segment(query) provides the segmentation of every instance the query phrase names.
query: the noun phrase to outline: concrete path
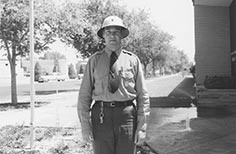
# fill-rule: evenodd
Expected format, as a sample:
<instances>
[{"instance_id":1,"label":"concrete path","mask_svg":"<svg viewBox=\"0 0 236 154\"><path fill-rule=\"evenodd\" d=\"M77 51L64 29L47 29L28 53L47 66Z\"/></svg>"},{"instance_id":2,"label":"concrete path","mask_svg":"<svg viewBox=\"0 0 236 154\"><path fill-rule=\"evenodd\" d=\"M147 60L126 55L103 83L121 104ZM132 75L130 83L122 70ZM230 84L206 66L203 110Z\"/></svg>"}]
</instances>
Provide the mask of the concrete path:
<instances>
[{"instance_id":1,"label":"concrete path","mask_svg":"<svg viewBox=\"0 0 236 154\"><path fill-rule=\"evenodd\" d=\"M35 101L50 102L50 104L47 104L41 107L35 107L34 120L34 126L39 127L64 127L79 128L80 126L77 114L76 105L78 96L78 92L70 92L66 93L61 93L43 96L36 96ZM29 109L11 109L7 111L1 111L0 114L0 127L6 125L24 125L29 126L31 117L31 110ZM25 96L23 97L19 97L19 99L23 102L29 102L30 98Z\"/></svg>"},{"instance_id":2,"label":"concrete path","mask_svg":"<svg viewBox=\"0 0 236 154\"><path fill-rule=\"evenodd\" d=\"M161 154L236 154L236 130L235 126L236 118L234 117L228 117L226 118L194 118L190 119L189 124L185 124L189 121L184 120L177 122L172 122L166 123L162 125L158 125L151 120L148 130L149 138L148 144L156 151Z\"/></svg>"},{"instance_id":3,"label":"concrete path","mask_svg":"<svg viewBox=\"0 0 236 154\"><path fill-rule=\"evenodd\" d=\"M169 102L161 103L157 101L163 101L163 99L158 99L163 97L163 95L155 95L151 96L157 98L152 104L150 119L149 121L147 134L148 136L147 142L151 148L159 154L236 154L236 115L233 115L225 117L221 116L213 117L204 117L199 118L197 115L197 111L196 107L184 107L178 102L178 98L182 98L184 101L186 97L191 99L194 98L194 91L193 82L187 77L180 81L180 76L175 77L175 82L170 81L174 78L166 79L158 83L164 85L160 85L161 89L157 89L158 85L152 87L152 92L165 89L165 85L167 88L169 83L176 83L168 88L172 87L172 91L168 90L169 94L165 93L167 96L165 100L169 100ZM157 104L155 107L155 103Z\"/></svg>"}]
</instances>

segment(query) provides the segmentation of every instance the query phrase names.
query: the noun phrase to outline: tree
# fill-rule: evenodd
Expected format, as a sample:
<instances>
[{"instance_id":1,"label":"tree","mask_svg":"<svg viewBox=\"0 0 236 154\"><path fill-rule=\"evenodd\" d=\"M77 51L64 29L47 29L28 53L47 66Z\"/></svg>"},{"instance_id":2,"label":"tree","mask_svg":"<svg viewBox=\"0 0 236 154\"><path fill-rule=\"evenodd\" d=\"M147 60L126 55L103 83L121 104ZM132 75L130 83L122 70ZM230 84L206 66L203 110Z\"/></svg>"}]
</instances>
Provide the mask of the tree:
<instances>
[{"instance_id":1,"label":"tree","mask_svg":"<svg viewBox=\"0 0 236 154\"><path fill-rule=\"evenodd\" d=\"M40 62L36 62L34 69L35 77L35 81L39 81L39 79L42 74L42 69L40 64L38 63Z\"/></svg>"},{"instance_id":2,"label":"tree","mask_svg":"<svg viewBox=\"0 0 236 154\"><path fill-rule=\"evenodd\" d=\"M149 16L144 10L140 10L138 11L133 11L125 18L125 22L127 22L129 27L128 27L130 31L130 35L129 36L125 41L126 42L124 46L129 50L134 52L139 58L144 67L144 73L146 77L147 75L147 67L152 61L152 54L154 51L154 43L156 39L157 41L156 37L159 35L153 24L149 22ZM127 20L130 19L132 20Z\"/></svg>"},{"instance_id":3,"label":"tree","mask_svg":"<svg viewBox=\"0 0 236 154\"><path fill-rule=\"evenodd\" d=\"M75 3L68 1L66 1L62 6L60 10L60 13L58 25L58 34L62 42L64 42L67 44L72 44L74 48L75 48L80 52L81 52L83 57L87 57L91 55L91 49L94 45L94 40L90 29L89 28L91 27L89 22L85 19L84 15L86 10L81 8L81 4Z\"/></svg>"},{"instance_id":4,"label":"tree","mask_svg":"<svg viewBox=\"0 0 236 154\"><path fill-rule=\"evenodd\" d=\"M61 40L65 42L73 45L83 57L88 57L94 53L101 50L105 47L104 44L104 40L99 38L96 33L102 22L107 16L111 14L115 15L124 16L125 12L124 8L118 5L118 0L88 0L78 4L79 3L67 2L65 3L61 10L61 22L59 23L59 27L61 35L60 34Z\"/></svg>"},{"instance_id":5,"label":"tree","mask_svg":"<svg viewBox=\"0 0 236 154\"><path fill-rule=\"evenodd\" d=\"M83 74L85 70L86 65L85 64L81 64L83 65L80 65L79 69L78 74Z\"/></svg>"},{"instance_id":6,"label":"tree","mask_svg":"<svg viewBox=\"0 0 236 154\"><path fill-rule=\"evenodd\" d=\"M152 70L154 77L156 74L156 69L158 69L158 63L164 63L166 59L166 54L169 48L171 48L171 44L169 43L173 40L173 36L172 36L169 34L158 29L157 28L156 36L154 40L153 41L153 46L152 50L150 54L150 56L152 63Z\"/></svg>"},{"instance_id":7,"label":"tree","mask_svg":"<svg viewBox=\"0 0 236 154\"><path fill-rule=\"evenodd\" d=\"M70 79L75 79L76 77L76 73L74 67L73 63L72 65L71 63L68 68L68 75Z\"/></svg>"},{"instance_id":8,"label":"tree","mask_svg":"<svg viewBox=\"0 0 236 154\"><path fill-rule=\"evenodd\" d=\"M129 12L125 7L120 5L118 0L113 1L111 0L86 0L79 4L75 4L70 2L66 3L61 11L61 22L59 28L62 35L60 35L62 40L73 45L83 57L88 57L94 53L104 48L104 40L99 38L96 34L96 32L100 27L100 23L109 15L116 15L123 18L125 24L128 28L130 32L129 36L121 41L125 49L135 53L139 58L144 67L145 74L147 74L147 67L151 62L154 75L158 65L163 68L166 64L167 56L165 52L171 46L170 43L174 37L167 33L163 32L156 26L149 21L149 14L144 10L133 11Z\"/></svg>"},{"instance_id":9,"label":"tree","mask_svg":"<svg viewBox=\"0 0 236 154\"><path fill-rule=\"evenodd\" d=\"M183 68L188 68L189 66L189 61L187 56L182 50L178 50L178 49L172 46L166 51L166 53L165 60L162 65L162 67L169 69L172 73L177 73L183 70L185 69Z\"/></svg>"},{"instance_id":10,"label":"tree","mask_svg":"<svg viewBox=\"0 0 236 154\"><path fill-rule=\"evenodd\" d=\"M29 0L9 0L4 3L0 3L0 12L1 10L0 19L0 42L1 48L5 49L8 60L10 64L11 78L11 102L16 105L17 101L16 72L15 68L17 57L26 56L29 52ZM54 22L56 13L55 14L56 9L52 8L55 6L51 1L43 0L35 2L35 21L34 25L35 29L34 34L35 32L35 52L38 53L48 49L48 44L54 42L55 32Z\"/></svg>"}]
</instances>

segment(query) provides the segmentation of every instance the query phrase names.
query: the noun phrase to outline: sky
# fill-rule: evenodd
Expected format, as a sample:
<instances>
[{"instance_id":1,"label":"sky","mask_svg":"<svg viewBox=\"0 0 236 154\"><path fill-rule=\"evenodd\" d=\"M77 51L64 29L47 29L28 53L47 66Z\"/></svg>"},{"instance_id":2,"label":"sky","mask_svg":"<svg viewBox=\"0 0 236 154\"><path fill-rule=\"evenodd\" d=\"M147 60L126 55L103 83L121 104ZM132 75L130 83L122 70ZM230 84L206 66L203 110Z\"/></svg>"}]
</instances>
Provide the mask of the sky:
<instances>
[{"instance_id":1,"label":"sky","mask_svg":"<svg viewBox=\"0 0 236 154\"><path fill-rule=\"evenodd\" d=\"M121 0L122 4L126 4L128 9L135 9L139 8L144 9L150 14L150 21L151 21L161 29L171 35L174 36L173 44L177 49L182 50L183 50L185 54L189 57L190 61L194 61L194 55L195 51L194 42L194 17L192 0Z\"/></svg>"}]
</instances>

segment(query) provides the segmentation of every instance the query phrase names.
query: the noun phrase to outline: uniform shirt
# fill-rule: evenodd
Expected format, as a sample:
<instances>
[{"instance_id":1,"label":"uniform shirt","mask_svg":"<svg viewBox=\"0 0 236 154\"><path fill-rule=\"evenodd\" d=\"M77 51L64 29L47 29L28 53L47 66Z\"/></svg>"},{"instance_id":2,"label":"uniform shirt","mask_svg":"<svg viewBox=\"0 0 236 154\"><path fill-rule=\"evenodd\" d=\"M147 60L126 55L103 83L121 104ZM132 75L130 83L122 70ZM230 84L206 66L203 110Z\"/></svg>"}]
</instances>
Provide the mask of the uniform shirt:
<instances>
[{"instance_id":1,"label":"uniform shirt","mask_svg":"<svg viewBox=\"0 0 236 154\"><path fill-rule=\"evenodd\" d=\"M145 115L149 116L149 107L150 105L148 93L144 83L144 79L142 67L139 58L134 54L130 52L123 50L116 52L118 58L114 65L116 65L117 70L115 73L119 76L120 84L118 89L115 93L111 93L108 89L108 83L109 69L110 58L111 52L105 50L96 53L89 58L84 74L79 93L78 107L78 111L79 117L81 122L87 122L90 117L89 113L91 104L93 100L98 101L119 101L136 100L137 110L138 115L142 116Z\"/></svg>"}]
</instances>

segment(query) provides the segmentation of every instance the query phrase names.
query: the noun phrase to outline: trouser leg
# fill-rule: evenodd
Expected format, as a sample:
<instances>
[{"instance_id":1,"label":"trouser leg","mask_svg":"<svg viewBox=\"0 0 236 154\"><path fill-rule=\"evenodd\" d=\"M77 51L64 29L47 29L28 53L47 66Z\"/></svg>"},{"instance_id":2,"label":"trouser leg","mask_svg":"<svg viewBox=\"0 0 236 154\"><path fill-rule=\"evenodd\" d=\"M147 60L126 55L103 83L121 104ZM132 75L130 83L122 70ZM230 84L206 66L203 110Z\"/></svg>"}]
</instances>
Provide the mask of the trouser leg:
<instances>
[{"instance_id":1,"label":"trouser leg","mask_svg":"<svg viewBox=\"0 0 236 154\"><path fill-rule=\"evenodd\" d=\"M97 106L92 108L92 121L93 129L94 141L93 145L94 151L95 154L133 154L134 146L134 135L136 128L136 112L133 106L121 107L110 108L104 107L104 120L102 124L100 122L99 116L100 112L100 108Z\"/></svg>"},{"instance_id":2,"label":"trouser leg","mask_svg":"<svg viewBox=\"0 0 236 154\"><path fill-rule=\"evenodd\" d=\"M114 115L115 134L116 150L115 148L116 153L114 154L133 154L134 148L134 138L136 127L136 112L133 106L128 106L124 108L118 108L114 113L115 117Z\"/></svg>"},{"instance_id":3,"label":"trouser leg","mask_svg":"<svg viewBox=\"0 0 236 154\"><path fill-rule=\"evenodd\" d=\"M94 154L115 154L114 149L114 137L112 123L112 110L108 109L109 108L104 108L104 119L102 124L101 125L99 117L100 111L101 113L100 107L95 105L92 109L92 116L91 114L92 119L93 133L94 139L93 146Z\"/></svg>"}]
</instances>

